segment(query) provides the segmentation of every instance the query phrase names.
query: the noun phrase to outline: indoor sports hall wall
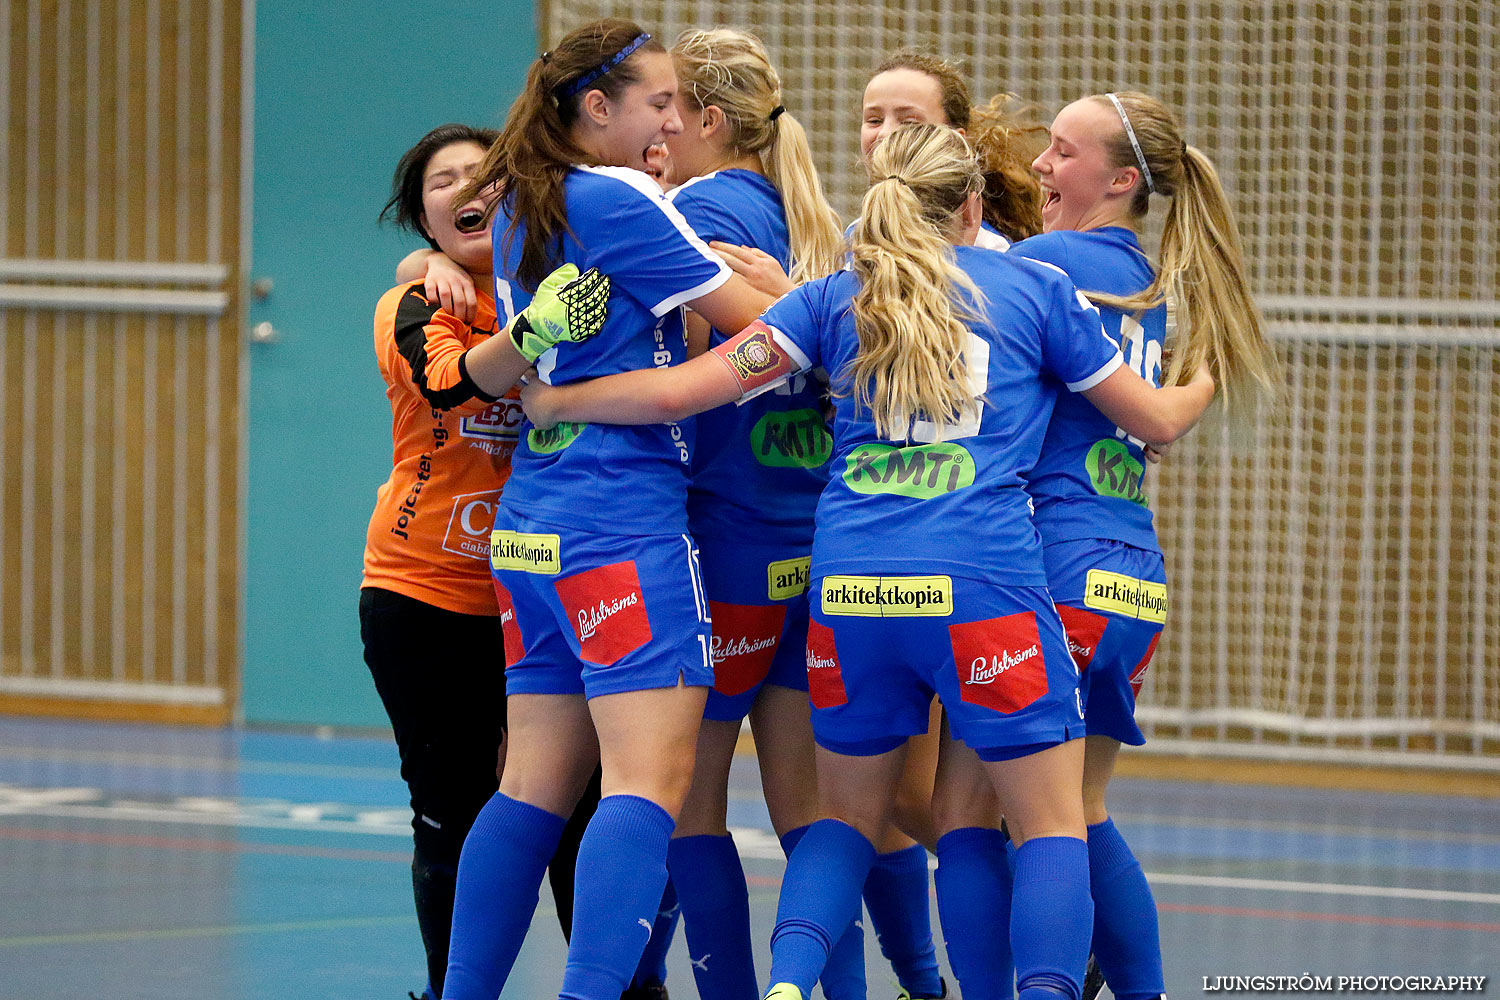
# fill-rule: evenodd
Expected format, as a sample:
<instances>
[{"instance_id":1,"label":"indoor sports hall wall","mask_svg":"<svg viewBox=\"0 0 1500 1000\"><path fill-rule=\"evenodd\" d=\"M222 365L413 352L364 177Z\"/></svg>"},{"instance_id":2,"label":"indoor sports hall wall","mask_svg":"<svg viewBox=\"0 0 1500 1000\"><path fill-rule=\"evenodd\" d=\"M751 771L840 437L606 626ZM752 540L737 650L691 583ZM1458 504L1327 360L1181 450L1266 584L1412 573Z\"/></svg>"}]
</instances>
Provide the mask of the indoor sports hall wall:
<instances>
[{"instance_id":1,"label":"indoor sports hall wall","mask_svg":"<svg viewBox=\"0 0 1500 1000\"><path fill-rule=\"evenodd\" d=\"M1154 490L1175 602L1139 713L1157 748L1500 768L1500 298L1500 142L1493 127L1500 110L1500 12L1489 2L1156 2L947 0L938 4L893 4L883 0L817 2L554 0L544 6L545 40L607 12L632 17L669 40L684 27L726 24L752 28L764 38L784 75L787 107L805 123L839 209L848 217L865 182L857 161L858 98L871 69L896 47L909 43L964 60L977 98L1005 88L1054 110L1075 97L1108 90L1144 89L1182 111L1190 141L1215 159L1236 207L1258 291L1285 363L1286 396L1256 425L1231 434L1204 429L1176 448L1157 476Z\"/></svg>"},{"instance_id":2,"label":"indoor sports hall wall","mask_svg":"<svg viewBox=\"0 0 1500 1000\"><path fill-rule=\"evenodd\" d=\"M360 650L356 607L363 539L376 488L390 470L390 415L370 341L373 308L414 239L376 222L398 156L428 129L451 119L498 125L535 50L535 12L528 0L464 0L420 11L395 0L13 0L0 6L0 495L6 498L0 538L0 710L159 719L385 726ZM276 342L247 345L248 329L266 322ZM268 295L249 302L250 277L270 279Z\"/></svg>"}]
</instances>

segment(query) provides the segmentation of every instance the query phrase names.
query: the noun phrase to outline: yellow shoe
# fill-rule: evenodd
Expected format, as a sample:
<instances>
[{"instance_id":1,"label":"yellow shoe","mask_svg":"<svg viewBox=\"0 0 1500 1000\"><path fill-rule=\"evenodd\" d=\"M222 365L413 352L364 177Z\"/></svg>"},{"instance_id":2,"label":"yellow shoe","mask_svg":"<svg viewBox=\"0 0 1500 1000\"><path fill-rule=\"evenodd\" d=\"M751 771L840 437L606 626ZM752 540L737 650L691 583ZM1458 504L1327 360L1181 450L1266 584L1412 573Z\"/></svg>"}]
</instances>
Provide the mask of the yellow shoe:
<instances>
[{"instance_id":1,"label":"yellow shoe","mask_svg":"<svg viewBox=\"0 0 1500 1000\"><path fill-rule=\"evenodd\" d=\"M773 985L766 995L765 1000L804 1000L802 993L795 985L788 983L778 983Z\"/></svg>"}]
</instances>

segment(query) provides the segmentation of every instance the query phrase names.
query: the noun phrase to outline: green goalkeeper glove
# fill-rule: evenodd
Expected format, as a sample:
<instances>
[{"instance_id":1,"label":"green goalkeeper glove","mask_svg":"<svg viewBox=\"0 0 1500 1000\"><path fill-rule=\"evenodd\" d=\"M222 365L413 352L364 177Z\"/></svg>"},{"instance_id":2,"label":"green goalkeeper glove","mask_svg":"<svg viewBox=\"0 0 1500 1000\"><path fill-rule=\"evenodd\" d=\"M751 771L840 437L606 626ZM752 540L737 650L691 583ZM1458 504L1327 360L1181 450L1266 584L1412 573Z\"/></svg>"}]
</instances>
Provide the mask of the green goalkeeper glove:
<instances>
[{"instance_id":1,"label":"green goalkeeper glove","mask_svg":"<svg viewBox=\"0 0 1500 1000\"><path fill-rule=\"evenodd\" d=\"M555 270L542 281L530 304L516 316L510 327L510 336L518 352L528 361L534 363L539 356L562 341L580 342L596 335L605 323L611 280L594 267L580 275L576 266L570 263Z\"/></svg>"}]
</instances>

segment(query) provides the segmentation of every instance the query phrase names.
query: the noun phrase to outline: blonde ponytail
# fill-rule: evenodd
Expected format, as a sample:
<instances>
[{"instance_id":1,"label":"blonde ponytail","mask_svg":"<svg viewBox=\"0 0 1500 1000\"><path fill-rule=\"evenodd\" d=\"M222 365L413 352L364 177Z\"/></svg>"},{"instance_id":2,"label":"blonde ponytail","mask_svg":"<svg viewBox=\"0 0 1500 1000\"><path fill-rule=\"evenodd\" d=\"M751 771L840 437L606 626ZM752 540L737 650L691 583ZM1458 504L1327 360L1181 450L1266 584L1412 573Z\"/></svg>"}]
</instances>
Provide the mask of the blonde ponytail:
<instances>
[{"instance_id":1,"label":"blonde ponytail","mask_svg":"<svg viewBox=\"0 0 1500 1000\"><path fill-rule=\"evenodd\" d=\"M969 337L969 323L983 307L984 295L957 263L952 240L956 217L969 194L982 190L983 177L963 136L945 125L906 125L892 132L871 153L872 182L851 240L852 269L862 282L851 304L860 346L855 360L836 378L835 391L853 396L857 407L868 407L881 437L904 441L913 419L925 419L941 427L959 422L975 405L964 349Z\"/></svg>"},{"instance_id":2,"label":"blonde ponytail","mask_svg":"<svg viewBox=\"0 0 1500 1000\"><path fill-rule=\"evenodd\" d=\"M1253 299L1233 213L1212 162L1200 150L1186 145L1174 116L1164 105L1142 93L1126 92L1090 98L1121 112L1121 132L1109 146L1115 166L1144 168L1131 202L1131 216L1138 219L1147 213L1151 192L1171 197L1164 222L1157 272L1151 286L1136 295L1121 297L1090 292L1092 301L1130 313L1150 309L1166 301L1174 311L1177 331L1164 384L1183 384L1205 364L1223 393L1232 425L1243 422L1263 398L1275 395L1279 380L1277 358L1265 334L1263 318Z\"/></svg>"},{"instance_id":3,"label":"blonde ponytail","mask_svg":"<svg viewBox=\"0 0 1500 1000\"><path fill-rule=\"evenodd\" d=\"M732 29L692 30L681 34L670 51L683 91L697 108L720 107L729 128L729 143L734 152L758 155L763 172L781 196L786 217L792 262L791 279L799 283L835 272L842 267L844 250L840 220L825 198L804 128L784 107L780 80L760 39L747 32Z\"/></svg>"}]
</instances>

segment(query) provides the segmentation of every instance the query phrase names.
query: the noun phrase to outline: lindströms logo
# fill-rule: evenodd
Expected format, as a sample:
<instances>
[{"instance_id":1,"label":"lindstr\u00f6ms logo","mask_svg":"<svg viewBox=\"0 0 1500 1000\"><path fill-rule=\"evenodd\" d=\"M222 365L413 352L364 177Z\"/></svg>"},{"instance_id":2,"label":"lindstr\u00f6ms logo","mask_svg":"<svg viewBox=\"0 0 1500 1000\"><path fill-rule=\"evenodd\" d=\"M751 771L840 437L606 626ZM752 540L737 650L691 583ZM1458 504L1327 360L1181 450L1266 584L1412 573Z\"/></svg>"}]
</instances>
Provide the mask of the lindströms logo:
<instances>
[{"instance_id":1,"label":"lindstr\u00f6ms logo","mask_svg":"<svg viewBox=\"0 0 1500 1000\"><path fill-rule=\"evenodd\" d=\"M554 587L578 639L583 661L601 665L611 664L650 641L652 633L634 560L589 569L556 581Z\"/></svg>"},{"instance_id":2,"label":"lindstr\u00f6ms logo","mask_svg":"<svg viewBox=\"0 0 1500 1000\"><path fill-rule=\"evenodd\" d=\"M843 479L849 489L864 495L894 494L919 499L938 497L972 485L975 477L974 457L962 446L949 442L912 445L900 448L887 444L865 444L856 448L847 455Z\"/></svg>"},{"instance_id":3,"label":"lindstr\u00f6ms logo","mask_svg":"<svg viewBox=\"0 0 1500 1000\"><path fill-rule=\"evenodd\" d=\"M949 634L962 701L986 707L1003 714L1011 714L1028 707L1048 692L1046 665L1034 612L1028 611L981 621L949 625Z\"/></svg>"},{"instance_id":4,"label":"lindstr\u00f6ms logo","mask_svg":"<svg viewBox=\"0 0 1500 1000\"><path fill-rule=\"evenodd\" d=\"M745 605L710 601L709 606L712 628L710 653L714 674L714 689L721 694L731 697L750 691L768 676L774 661L785 621L786 607L781 605Z\"/></svg>"},{"instance_id":5,"label":"lindstr\u00f6ms logo","mask_svg":"<svg viewBox=\"0 0 1500 1000\"><path fill-rule=\"evenodd\" d=\"M1070 653L1080 674L1087 669L1094 656L1108 624L1106 616L1060 603L1056 608L1067 635Z\"/></svg>"},{"instance_id":6,"label":"lindstr\u00f6ms logo","mask_svg":"<svg viewBox=\"0 0 1500 1000\"><path fill-rule=\"evenodd\" d=\"M547 430L532 429L527 436L528 447L537 454L552 454L563 450L576 441L588 425L584 423L576 423L562 422Z\"/></svg>"},{"instance_id":7,"label":"lindstr\u00f6ms logo","mask_svg":"<svg viewBox=\"0 0 1500 1000\"><path fill-rule=\"evenodd\" d=\"M1103 439L1094 444L1086 459L1086 468L1095 492L1100 495L1117 498L1144 505L1148 502L1142 487L1145 466L1131 454L1129 447L1124 442L1114 439Z\"/></svg>"},{"instance_id":8,"label":"lindstr\u00f6ms logo","mask_svg":"<svg viewBox=\"0 0 1500 1000\"><path fill-rule=\"evenodd\" d=\"M501 611L500 622L502 628L504 660L507 667L519 662L526 654L512 596L497 580L494 584L498 605Z\"/></svg>"},{"instance_id":9,"label":"lindstr\u00f6ms logo","mask_svg":"<svg viewBox=\"0 0 1500 1000\"><path fill-rule=\"evenodd\" d=\"M818 468L828 461L832 451L832 439L822 415L815 409L798 409L789 411L776 411L765 414L753 427L750 438L752 451L758 463L770 467L793 468Z\"/></svg>"},{"instance_id":10,"label":"lindstr\u00f6ms logo","mask_svg":"<svg viewBox=\"0 0 1500 1000\"><path fill-rule=\"evenodd\" d=\"M833 633L831 629L815 620L809 623L806 644L806 660L809 695L814 707L820 709L834 708L848 703L847 692L843 681Z\"/></svg>"}]
</instances>

